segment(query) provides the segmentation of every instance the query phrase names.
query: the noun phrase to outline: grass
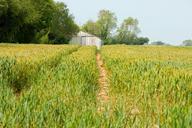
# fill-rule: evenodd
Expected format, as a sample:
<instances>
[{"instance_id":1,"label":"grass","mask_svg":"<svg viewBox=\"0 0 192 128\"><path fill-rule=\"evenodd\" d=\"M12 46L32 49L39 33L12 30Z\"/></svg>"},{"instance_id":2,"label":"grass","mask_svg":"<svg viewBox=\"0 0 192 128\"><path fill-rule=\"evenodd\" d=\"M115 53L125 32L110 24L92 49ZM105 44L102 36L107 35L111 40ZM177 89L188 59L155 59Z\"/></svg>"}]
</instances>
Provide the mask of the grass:
<instances>
[{"instance_id":1,"label":"grass","mask_svg":"<svg viewBox=\"0 0 192 128\"><path fill-rule=\"evenodd\" d=\"M95 112L96 114L96 94L98 86L97 85L97 70L95 61L96 47L84 47L68 55L63 55L60 60L58 65L55 67L44 67L44 70L41 71L38 79L33 82L28 90L22 91L21 96L18 98L13 94L11 89L8 87L1 88L2 93L0 99L0 111L3 116L1 119L3 127L64 127L75 127L79 126L81 127L88 126L92 124L92 120L89 119L94 117Z\"/></svg>"},{"instance_id":2,"label":"grass","mask_svg":"<svg viewBox=\"0 0 192 128\"><path fill-rule=\"evenodd\" d=\"M174 127L179 128L192 126L192 56L191 47L168 47L146 46L127 46L123 45L105 46L100 51L106 67L110 84L110 103L106 105L106 110L102 113L98 112L99 103L97 100L97 95L99 91L98 78L99 75L96 63L96 47L84 47L69 45L51 46L53 45L13 45L5 44L0 46L0 127L16 128L37 127L39 128L44 127L93 127L98 128L102 127L106 128L111 127L117 128L124 127L161 127L170 128Z\"/></svg>"},{"instance_id":3,"label":"grass","mask_svg":"<svg viewBox=\"0 0 192 128\"><path fill-rule=\"evenodd\" d=\"M8 85L14 88L15 92L19 92L24 88L30 86L31 82L35 81L36 80L38 76L38 72L47 66L52 67L56 66L58 62L63 55L69 54L78 48L78 46L59 46L39 45L1 45L0 50L1 48L0 55L0 67L2 76L2 80Z\"/></svg>"},{"instance_id":4,"label":"grass","mask_svg":"<svg viewBox=\"0 0 192 128\"><path fill-rule=\"evenodd\" d=\"M111 86L110 95L113 99L111 104L113 110L118 112L123 115L117 115L123 118L124 116L127 121L122 124L123 127L166 127L164 128L171 127L179 128L184 127L192 127L192 87L192 55L191 48L167 47L158 47L154 46L150 47L136 46L106 46L102 48L102 52L103 58L109 71Z\"/></svg>"}]
</instances>

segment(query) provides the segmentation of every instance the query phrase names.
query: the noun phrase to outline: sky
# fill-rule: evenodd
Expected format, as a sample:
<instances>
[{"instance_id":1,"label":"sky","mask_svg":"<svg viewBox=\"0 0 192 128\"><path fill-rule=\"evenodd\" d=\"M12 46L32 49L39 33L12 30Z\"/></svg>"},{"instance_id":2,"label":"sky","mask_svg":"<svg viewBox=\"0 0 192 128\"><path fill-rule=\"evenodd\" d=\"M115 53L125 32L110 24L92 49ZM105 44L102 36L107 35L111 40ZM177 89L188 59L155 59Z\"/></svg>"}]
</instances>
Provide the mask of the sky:
<instances>
[{"instance_id":1,"label":"sky","mask_svg":"<svg viewBox=\"0 0 192 128\"><path fill-rule=\"evenodd\" d=\"M68 7L71 13L75 18L76 24L83 25L86 21L91 20L97 20L98 12L103 9L109 10L115 13L118 19L118 26L122 23L123 20L130 16L139 20L139 26L141 30L140 36L149 37L151 42L156 41L162 41L174 45L180 45L183 41L188 39L192 39L192 0L55 0L57 1L64 2Z\"/></svg>"}]
</instances>

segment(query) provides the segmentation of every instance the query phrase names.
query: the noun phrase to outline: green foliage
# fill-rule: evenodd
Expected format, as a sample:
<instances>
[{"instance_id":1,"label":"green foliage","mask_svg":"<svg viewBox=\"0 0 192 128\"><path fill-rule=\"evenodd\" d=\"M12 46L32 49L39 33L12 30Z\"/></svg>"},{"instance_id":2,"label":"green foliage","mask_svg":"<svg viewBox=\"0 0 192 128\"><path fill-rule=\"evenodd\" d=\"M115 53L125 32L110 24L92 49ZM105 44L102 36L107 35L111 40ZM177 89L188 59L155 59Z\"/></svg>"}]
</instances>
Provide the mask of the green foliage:
<instances>
[{"instance_id":1,"label":"green foliage","mask_svg":"<svg viewBox=\"0 0 192 128\"><path fill-rule=\"evenodd\" d=\"M118 30L117 29L118 34L117 37L118 35L118 39L121 43L123 40L133 40L133 38L137 37L137 35L140 31L138 25L139 23L137 19L132 19L134 18L130 17L126 19L125 19Z\"/></svg>"},{"instance_id":2,"label":"green foliage","mask_svg":"<svg viewBox=\"0 0 192 128\"><path fill-rule=\"evenodd\" d=\"M8 4L6 0L1 0L0 3L0 17L7 12L8 8Z\"/></svg>"},{"instance_id":3,"label":"green foliage","mask_svg":"<svg viewBox=\"0 0 192 128\"><path fill-rule=\"evenodd\" d=\"M27 43L34 42L38 43L42 42L42 38L46 37L48 32L48 39L50 42L57 43L57 41L59 41L58 43L63 43L69 41L72 36L78 32L78 26L74 23L73 18L69 13L69 12L65 4L61 3L56 3L52 0L2 0L0 3L0 42L14 42ZM55 29L57 28L58 30Z\"/></svg>"},{"instance_id":4,"label":"green foliage","mask_svg":"<svg viewBox=\"0 0 192 128\"><path fill-rule=\"evenodd\" d=\"M129 38L131 37L127 38L124 38L120 40L116 35L115 37L111 37L113 38L109 41L109 44L119 44L134 45L142 45L150 43L149 42L149 38L145 37L133 37Z\"/></svg>"},{"instance_id":5,"label":"green foliage","mask_svg":"<svg viewBox=\"0 0 192 128\"><path fill-rule=\"evenodd\" d=\"M98 20L97 22L100 27L99 26L100 30L100 37L104 40L108 38L109 38L110 34L111 36L111 31L115 29L117 25L117 19L114 13L109 11L110 10L101 10L99 13Z\"/></svg>"},{"instance_id":6,"label":"green foliage","mask_svg":"<svg viewBox=\"0 0 192 128\"><path fill-rule=\"evenodd\" d=\"M138 20L131 17L130 17L126 19L125 19L121 25L117 30L117 34L114 38L114 44L115 42L117 43L131 45L140 45L147 44L149 41L149 39L144 37L138 37L138 32L139 34L140 30L138 26L139 23Z\"/></svg>"},{"instance_id":7,"label":"green foliage","mask_svg":"<svg viewBox=\"0 0 192 128\"><path fill-rule=\"evenodd\" d=\"M109 11L110 10L102 10L99 12L98 19L96 22L94 22L90 20L82 26L82 30L86 32L90 33L99 37L106 43L108 43L108 40L109 42L111 36L111 32L116 28L117 24L117 19L114 13Z\"/></svg>"},{"instance_id":8,"label":"green foliage","mask_svg":"<svg viewBox=\"0 0 192 128\"><path fill-rule=\"evenodd\" d=\"M151 45L165 45L167 44L161 41L155 41L157 42L152 42Z\"/></svg>"},{"instance_id":9,"label":"green foliage","mask_svg":"<svg viewBox=\"0 0 192 128\"><path fill-rule=\"evenodd\" d=\"M104 42L105 45L116 44L120 44L135 45L139 45L148 44L149 40L149 38L145 37L138 37L138 32L139 34L140 30L138 26L139 23L138 20L131 17L129 17L123 21L123 22L121 25L113 35L112 36L112 32L117 28L117 19L114 13L113 13L108 10L102 10L99 12L98 19L96 22L90 20L85 23L82 27L82 31L84 31L97 36L101 38Z\"/></svg>"},{"instance_id":10,"label":"green foliage","mask_svg":"<svg viewBox=\"0 0 192 128\"><path fill-rule=\"evenodd\" d=\"M0 40L1 38L0 42L17 42L18 40L16 36L17 32L18 34L23 26L27 24L29 25L37 21L39 18L40 17L37 11L33 5L31 0L4 0L4 2L2 2L0 7L3 7L5 11L1 12L0 19Z\"/></svg>"},{"instance_id":11,"label":"green foliage","mask_svg":"<svg viewBox=\"0 0 192 128\"><path fill-rule=\"evenodd\" d=\"M100 28L99 24L93 21L90 20L86 22L82 27L82 31L84 31L92 34L98 36L100 36Z\"/></svg>"},{"instance_id":12,"label":"green foliage","mask_svg":"<svg viewBox=\"0 0 192 128\"><path fill-rule=\"evenodd\" d=\"M42 36L39 40L41 44L48 44L49 42L48 32L47 34Z\"/></svg>"},{"instance_id":13,"label":"green foliage","mask_svg":"<svg viewBox=\"0 0 192 128\"><path fill-rule=\"evenodd\" d=\"M134 18L130 17L126 19L125 19L120 27L117 31L118 31L118 35L120 39L126 38L130 38L138 36L137 35L140 31L138 25L139 23L137 19L132 19Z\"/></svg>"},{"instance_id":14,"label":"green foliage","mask_svg":"<svg viewBox=\"0 0 192 128\"><path fill-rule=\"evenodd\" d=\"M149 42L149 38L145 37L137 37L134 41L133 45L142 45L150 43Z\"/></svg>"},{"instance_id":15,"label":"green foliage","mask_svg":"<svg viewBox=\"0 0 192 128\"><path fill-rule=\"evenodd\" d=\"M184 42L183 40L183 45L186 46L192 46L192 40L185 40Z\"/></svg>"},{"instance_id":16,"label":"green foliage","mask_svg":"<svg viewBox=\"0 0 192 128\"><path fill-rule=\"evenodd\" d=\"M73 20L73 16L69 14L69 11L67 7L64 3L57 3L56 6L56 10L54 14L53 18L51 22L50 28L49 39L50 41L56 44L58 43L61 44L65 42L69 42L73 35L77 34L77 33L79 30L78 26L77 26Z\"/></svg>"}]
</instances>

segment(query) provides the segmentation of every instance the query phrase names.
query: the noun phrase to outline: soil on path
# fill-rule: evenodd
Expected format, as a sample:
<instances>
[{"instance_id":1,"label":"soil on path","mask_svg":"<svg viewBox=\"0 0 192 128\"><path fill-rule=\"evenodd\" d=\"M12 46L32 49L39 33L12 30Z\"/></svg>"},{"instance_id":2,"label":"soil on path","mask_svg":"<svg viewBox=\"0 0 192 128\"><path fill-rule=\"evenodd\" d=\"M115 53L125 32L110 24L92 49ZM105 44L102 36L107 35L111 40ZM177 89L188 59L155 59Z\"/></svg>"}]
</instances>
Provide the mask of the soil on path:
<instances>
[{"instance_id":1,"label":"soil on path","mask_svg":"<svg viewBox=\"0 0 192 128\"><path fill-rule=\"evenodd\" d=\"M99 69L99 87L100 85L99 91L97 96L98 104L99 102L98 107L98 112L103 112L105 110L107 103L108 105L109 99L109 86L107 78L107 73L105 69L104 64L101 58L101 54L99 53L97 53L96 57L98 69Z\"/></svg>"}]
</instances>

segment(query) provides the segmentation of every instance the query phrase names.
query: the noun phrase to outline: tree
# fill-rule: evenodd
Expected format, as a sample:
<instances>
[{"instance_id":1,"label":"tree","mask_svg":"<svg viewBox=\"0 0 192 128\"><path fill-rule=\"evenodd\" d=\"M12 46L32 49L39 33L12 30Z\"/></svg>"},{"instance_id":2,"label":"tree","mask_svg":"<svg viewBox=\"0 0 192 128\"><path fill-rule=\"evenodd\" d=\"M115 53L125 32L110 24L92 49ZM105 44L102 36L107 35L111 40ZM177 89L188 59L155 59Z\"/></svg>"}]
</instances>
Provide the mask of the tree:
<instances>
[{"instance_id":1,"label":"tree","mask_svg":"<svg viewBox=\"0 0 192 128\"><path fill-rule=\"evenodd\" d=\"M186 46L192 46L192 40L185 40L184 42L183 40L183 45Z\"/></svg>"},{"instance_id":2,"label":"tree","mask_svg":"<svg viewBox=\"0 0 192 128\"><path fill-rule=\"evenodd\" d=\"M149 39L145 37L138 37L138 33L140 33L140 30L138 26L139 23L138 20L131 17L128 17L128 18L124 20L120 27L119 27L117 31L116 42L130 45L141 45L145 44L149 42Z\"/></svg>"},{"instance_id":3,"label":"tree","mask_svg":"<svg viewBox=\"0 0 192 128\"><path fill-rule=\"evenodd\" d=\"M98 24L100 30L99 34L101 38L105 41L111 34L112 30L114 30L116 28L117 24L117 19L114 13L113 13L108 10L102 10L99 12L97 24Z\"/></svg>"},{"instance_id":4,"label":"tree","mask_svg":"<svg viewBox=\"0 0 192 128\"><path fill-rule=\"evenodd\" d=\"M77 33L78 29L78 27L75 23L71 14L69 14L69 11L64 3L56 3L52 0L1 0L0 3L0 42L17 42L28 43L32 42L41 43L50 43L48 42L56 43L58 40L58 43L63 43L69 41L72 36Z\"/></svg>"},{"instance_id":5,"label":"tree","mask_svg":"<svg viewBox=\"0 0 192 128\"><path fill-rule=\"evenodd\" d=\"M1 0L0 3L0 17L7 12L8 8L8 4L7 0Z\"/></svg>"},{"instance_id":6,"label":"tree","mask_svg":"<svg viewBox=\"0 0 192 128\"><path fill-rule=\"evenodd\" d=\"M0 11L1 9L0 16L0 41L7 42L15 42L19 41L17 37L17 34L20 33L20 32L24 26L25 25L30 25L38 21L40 17L37 10L36 10L34 5L33 5L31 0L2 0L0 3Z\"/></svg>"},{"instance_id":7,"label":"tree","mask_svg":"<svg viewBox=\"0 0 192 128\"><path fill-rule=\"evenodd\" d=\"M150 43L149 42L149 38L145 37L137 37L134 41L132 45L142 45Z\"/></svg>"},{"instance_id":8,"label":"tree","mask_svg":"<svg viewBox=\"0 0 192 128\"><path fill-rule=\"evenodd\" d=\"M69 11L67 7L64 3L57 3L56 6L56 10L54 14L53 18L51 22L49 36L50 41L53 43L65 43L69 42L73 35L75 35L79 30L79 28L75 23L71 14L69 14Z\"/></svg>"},{"instance_id":9,"label":"tree","mask_svg":"<svg viewBox=\"0 0 192 128\"><path fill-rule=\"evenodd\" d=\"M165 45L167 44L161 41L154 41L156 42L152 42L151 45Z\"/></svg>"},{"instance_id":10,"label":"tree","mask_svg":"<svg viewBox=\"0 0 192 128\"><path fill-rule=\"evenodd\" d=\"M137 35L140 31L139 27L138 26L139 23L138 20L131 17L130 17L126 19L125 19L118 30L117 29L118 35L118 37L117 37L120 42L130 44L134 42L134 41L137 37Z\"/></svg>"},{"instance_id":11,"label":"tree","mask_svg":"<svg viewBox=\"0 0 192 128\"><path fill-rule=\"evenodd\" d=\"M100 27L98 23L91 20L87 21L82 27L82 30L86 32L90 33L97 36L101 36L99 35L100 33Z\"/></svg>"},{"instance_id":12,"label":"tree","mask_svg":"<svg viewBox=\"0 0 192 128\"><path fill-rule=\"evenodd\" d=\"M110 43L111 38L110 38L112 31L116 28L117 24L117 19L114 13L109 11L110 10L101 10L98 15L98 20L95 22L94 22L90 20L82 26L82 30L91 34L101 37L101 38L104 42L106 45L109 41Z\"/></svg>"},{"instance_id":13,"label":"tree","mask_svg":"<svg viewBox=\"0 0 192 128\"><path fill-rule=\"evenodd\" d=\"M33 31L35 32L35 36L33 40L32 40L33 42L42 43L48 43L49 41L49 37L48 37L50 30L51 25L53 17L57 7L56 6L54 1L52 0L33 0L33 3L37 10L41 16L37 23L35 25L34 23L34 27Z\"/></svg>"},{"instance_id":14,"label":"tree","mask_svg":"<svg viewBox=\"0 0 192 128\"><path fill-rule=\"evenodd\" d=\"M113 13L108 10L102 10L99 12L98 19L96 22L90 20L82 26L82 30L84 31L100 37L104 42L104 44L118 44L137 45L141 45L145 44L149 42L149 38L143 37L138 37L138 33L140 33L140 30L138 26L139 23L138 20L131 17L129 17L123 21L123 22L114 35L112 35L113 30L117 27L117 19L114 13Z\"/></svg>"}]
</instances>

